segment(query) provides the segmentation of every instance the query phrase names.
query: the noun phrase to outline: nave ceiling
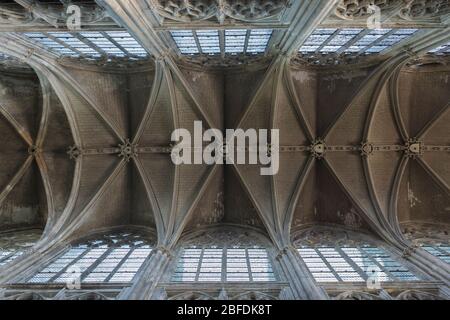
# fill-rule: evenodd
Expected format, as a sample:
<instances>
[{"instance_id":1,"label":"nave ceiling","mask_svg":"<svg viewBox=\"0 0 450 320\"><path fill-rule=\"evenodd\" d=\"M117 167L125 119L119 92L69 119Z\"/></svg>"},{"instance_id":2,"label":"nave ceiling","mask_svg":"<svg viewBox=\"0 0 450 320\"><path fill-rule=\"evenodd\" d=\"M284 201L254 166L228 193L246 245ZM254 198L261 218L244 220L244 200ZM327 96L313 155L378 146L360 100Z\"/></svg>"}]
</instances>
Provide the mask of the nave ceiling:
<instances>
[{"instance_id":1,"label":"nave ceiling","mask_svg":"<svg viewBox=\"0 0 450 320\"><path fill-rule=\"evenodd\" d=\"M339 226L370 235L401 250L413 246L410 234L422 226L440 226L448 236L450 201L449 61L446 52L430 53L434 49L449 43L448 1L375 1L381 8L383 28L419 28L412 37L377 54L340 55L297 51L315 29L360 28L367 17L366 1L249 1L251 10L240 6L241 1L138 1L131 3L105 0L82 2L90 13L84 22L86 31L101 32L126 31L149 53L141 57L129 53L119 57L61 56L24 34L32 32L64 32L64 9L68 2L43 1L28 11L26 4L33 1L10 1L0 6L0 51L8 56L0 66L0 231L42 229L44 245L80 238L94 230L122 226L140 226L155 230L158 246L173 248L184 234L209 226L234 225L256 228L266 235L279 251L291 244L293 235L312 225ZM280 170L276 176L260 176L259 165L174 165L171 160L171 132L183 127L193 133L193 121L202 121L204 128L280 129ZM183 55L170 33L175 30L217 30L220 40L228 35L226 30L239 28L274 29L265 51L258 55L229 55L223 43L217 55L199 54Z\"/></svg>"}]
</instances>

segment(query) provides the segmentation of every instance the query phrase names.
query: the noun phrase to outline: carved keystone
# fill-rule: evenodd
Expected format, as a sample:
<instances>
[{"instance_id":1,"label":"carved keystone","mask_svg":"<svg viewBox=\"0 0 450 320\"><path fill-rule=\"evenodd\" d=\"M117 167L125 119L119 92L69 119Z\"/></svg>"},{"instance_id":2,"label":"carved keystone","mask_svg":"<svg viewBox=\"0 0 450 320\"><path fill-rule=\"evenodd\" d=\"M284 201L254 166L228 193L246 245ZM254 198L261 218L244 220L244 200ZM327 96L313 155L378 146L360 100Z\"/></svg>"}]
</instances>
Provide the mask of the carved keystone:
<instances>
[{"instance_id":1,"label":"carved keystone","mask_svg":"<svg viewBox=\"0 0 450 320\"><path fill-rule=\"evenodd\" d=\"M313 156L317 159L321 159L323 158L326 151L326 146L324 142L321 140L319 139L314 142L313 143L309 148L312 155Z\"/></svg>"},{"instance_id":2,"label":"carved keystone","mask_svg":"<svg viewBox=\"0 0 450 320\"><path fill-rule=\"evenodd\" d=\"M36 146L33 145L29 147L28 150L29 155L33 156L33 157L37 155L40 151L40 149Z\"/></svg>"},{"instance_id":3,"label":"carved keystone","mask_svg":"<svg viewBox=\"0 0 450 320\"><path fill-rule=\"evenodd\" d=\"M422 142L418 141L415 139L411 139L405 143L405 155L411 158L415 158L418 156L424 155L423 154L424 147Z\"/></svg>"},{"instance_id":4,"label":"carved keystone","mask_svg":"<svg viewBox=\"0 0 450 320\"><path fill-rule=\"evenodd\" d=\"M68 148L67 154L68 154L70 159L72 160L76 160L82 153L82 151L75 145Z\"/></svg>"},{"instance_id":5,"label":"carved keystone","mask_svg":"<svg viewBox=\"0 0 450 320\"><path fill-rule=\"evenodd\" d=\"M137 157L137 146L132 144L131 143L129 139L126 139L125 143L123 144L119 144L120 151L119 153L119 157L123 157L126 162L129 162L131 158Z\"/></svg>"},{"instance_id":6,"label":"carved keystone","mask_svg":"<svg viewBox=\"0 0 450 320\"><path fill-rule=\"evenodd\" d=\"M374 145L368 142L363 142L360 147L361 155L365 156L369 156L373 154L374 150Z\"/></svg>"}]
</instances>

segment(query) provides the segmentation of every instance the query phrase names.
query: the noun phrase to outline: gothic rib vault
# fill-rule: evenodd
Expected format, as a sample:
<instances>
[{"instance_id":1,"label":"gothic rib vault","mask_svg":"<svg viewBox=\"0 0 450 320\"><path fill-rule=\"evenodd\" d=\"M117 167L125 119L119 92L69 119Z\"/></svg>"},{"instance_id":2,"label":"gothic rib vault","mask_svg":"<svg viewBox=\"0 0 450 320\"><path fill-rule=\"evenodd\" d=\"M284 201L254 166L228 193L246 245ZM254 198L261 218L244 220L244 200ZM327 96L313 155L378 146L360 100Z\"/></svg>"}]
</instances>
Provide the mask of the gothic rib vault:
<instances>
[{"instance_id":1,"label":"gothic rib vault","mask_svg":"<svg viewBox=\"0 0 450 320\"><path fill-rule=\"evenodd\" d=\"M329 227L368 235L417 267L427 280L426 288L414 284L399 293L391 289L392 297L400 299L448 297L449 266L416 246L414 234L428 226L431 230L442 229L440 237L448 238L450 198L450 111L449 68L448 57L427 59L420 56L448 39L448 26L425 33L412 44L374 60L369 58L351 65L314 66L296 55L298 48L316 26L332 24L335 18L349 18L348 1L322 1L296 6L297 11L277 46L266 59L228 69L178 60L157 28L157 20L142 8L146 2L127 3L106 0L97 2L105 8L107 13L137 38L152 57L144 62L100 65L83 63L83 59L64 59L44 49L18 33L0 33L0 51L27 63L31 69L3 68L0 74L0 231L39 229L44 233L30 255L19 258L17 263L0 270L0 283L14 285L37 270L40 255L53 255L64 245L100 230L139 227L155 235L155 252L137 281L126 290L125 298L225 298L222 291L197 293L174 286L162 293L158 282L167 281L167 273L181 243L200 230L240 230L262 237L274 253L289 292L280 292L277 287L250 290L241 297L229 287L226 298L333 298L381 298L376 294L356 288L318 287L300 260L293 244L304 231L315 226ZM195 120L201 120L205 128L280 129L280 172L274 176L261 176L258 165L174 165L170 158L172 130L183 127L192 132ZM250 23L253 17L231 9L201 7L209 10L193 16L201 20L216 19L223 24L230 18ZM278 14L286 1L265 1L273 4L266 18ZM409 11L402 10L399 20L412 15L421 19L425 15L411 9L410 0ZM170 23L192 23L193 13L179 17ZM85 292L83 297L102 298L100 289L97 293ZM162 17L177 13L166 9ZM27 295L34 290L20 287ZM354 13L359 18L365 10Z\"/></svg>"}]
</instances>

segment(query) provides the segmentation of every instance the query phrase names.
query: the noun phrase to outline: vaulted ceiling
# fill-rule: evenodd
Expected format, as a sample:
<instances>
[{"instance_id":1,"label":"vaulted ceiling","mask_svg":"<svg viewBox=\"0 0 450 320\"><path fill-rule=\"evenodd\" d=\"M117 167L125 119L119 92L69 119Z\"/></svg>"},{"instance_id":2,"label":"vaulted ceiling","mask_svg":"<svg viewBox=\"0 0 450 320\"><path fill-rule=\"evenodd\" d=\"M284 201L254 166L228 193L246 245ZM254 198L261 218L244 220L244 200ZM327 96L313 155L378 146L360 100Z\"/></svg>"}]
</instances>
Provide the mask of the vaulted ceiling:
<instances>
[{"instance_id":1,"label":"vaulted ceiling","mask_svg":"<svg viewBox=\"0 0 450 320\"><path fill-rule=\"evenodd\" d=\"M428 52L450 41L446 2L440 0L437 12L398 6L400 1L384 1L382 7L383 28L409 28L426 24L414 37L376 54L345 55L320 52L298 53L299 48L317 28L361 27L362 19L367 19L362 1L291 1L288 9L286 1L256 1L265 11L238 11L234 1L225 1L226 7L215 6L216 1L203 1L206 5L190 10L168 6L169 1L96 1L104 10L91 1L84 3L101 18L86 22L88 30L108 31L125 28L150 55L141 59L128 55L117 60L61 57L58 53L37 43L21 32L52 32L64 15L54 20L42 18L37 10L23 16L23 1L3 5L0 10L19 10L21 16L12 22L5 11L0 11L9 24L0 23L0 51L27 63L32 69L6 64L0 74L0 230L40 226L51 241L81 236L94 229L125 225L139 225L156 229L160 246L173 246L184 232L203 226L225 223L251 226L265 231L279 249L289 244L291 232L311 224L337 224L370 233L395 245L405 243L400 224L413 221L449 223L450 191L450 142L449 109L450 95L448 54L423 56ZM261 176L259 165L174 165L170 157L172 131L177 128L192 130L195 120L202 120L205 129L280 129L280 172L274 176ZM182 55L169 30L188 29L192 30L217 29L222 38L227 28L254 28L275 29L263 55L251 56L227 55L223 46L218 55ZM385 16L395 17L385 23Z\"/></svg>"}]
</instances>

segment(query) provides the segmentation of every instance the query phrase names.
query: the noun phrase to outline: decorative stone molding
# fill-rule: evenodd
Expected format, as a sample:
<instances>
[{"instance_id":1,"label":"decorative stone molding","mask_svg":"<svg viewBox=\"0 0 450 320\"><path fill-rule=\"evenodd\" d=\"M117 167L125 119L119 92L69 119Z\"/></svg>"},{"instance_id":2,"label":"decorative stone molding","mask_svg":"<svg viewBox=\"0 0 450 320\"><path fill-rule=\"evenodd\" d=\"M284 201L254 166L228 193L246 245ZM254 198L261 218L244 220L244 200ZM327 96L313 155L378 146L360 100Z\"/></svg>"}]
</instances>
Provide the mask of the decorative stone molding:
<instances>
[{"instance_id":1,"label":"decorative stone molding","mask_svg":"<svg viewBox=\"0 0 450 320\"><path fill-rule=\"evenodd\" d=\"M211 69L217 69L232 68L250 66L255 67L259 66L264 67L269 64L273 57L269 55L225 55L224 57L208 55L197 55L195 56L181 56L179 62L185 67L191 67L200 69L204 71L204 68Z\"/></svg>"},{"instance_id":2,"label":"decorative stone molding","mask_svg":"<svg viewBox=\"0 0 450 320\"><path fill-rule=\"evenodd\" d=\"M290 247L285 247L279 251L275 257L275 259L279 261L283 256L287 254L290 249L288 248Z\"/></svg>"},{"instance_id":3,"label":"decorative stone molding","mask_svg":"<svg viewBox=\"0 0 450 320\"><path fill-rule=\"evenodd\" d=\"M434 245L447 244L450 242L449 238L450 230L450 226L442 224L420 223L410 223L406 223L401 225L401 229L405 238L412 242L415 245Z\"/></svg>"},{"instance_id":4,"label":"decorative stone molding","mask_svg":"<svg viewBox=\"0 0 450 320\"><path fill-rule=\"evenodd\" d=\"M121 144L119 144L120 151L119 153L119 157L123 158L126 162L128 162L133 158L137 157L138 154L137 149L137 145L131 143L129 139L126 139L125 143Z\"/></svg>"},{"instance_id":5,"label":"decorative stone molding","mask_svg":"<svg viewBox=\"0 0 450 320\"><path fill-rule=\"evenodd\" d=\"M92 149L82 149L77 146L73 146L69 147L67 153L71 159L75 160L81 156L104 155L113 155L115 154L123 158L128 162L132 159L136 157L140 154L170 154L172 150L172 146L160 146L138 147L138 145L131 143L129 139L126 139L124 143L120 144L116 147L103 147Z\"/></svg>"},{"instance_id":6,"label":"decorative stone molding","mask_svg":"<svg viewBox=\"0 0 450 320\"><path fill-rule=\"evenodd\" d=\"M42 230L30 230L20 231L14 232L0 233L0 249L4 249L9 251L13 251L22 250L20 251L31 249L36 242L41 238L42 234Z\"/></svg>"},{"instance_id":7,"label":"decorative stone molding","mask_svg":"<svg viewBox=\"0 0 450 320\"><path fill-rule=\"evenodd\" d=\"M437 16L446 14L450 12L450 0L409 0L404 2L406 2L406 6L401 9L399 15L402 18L408 20L413 20L427 18L432 18Z\"/></svg>"},{"instance_id":8,"label":"decorative stone molding","mask_svg":"<svg viewBox=\"0 0 450 320\"><path fill-rule=\"evenodd\" d=\"M123 288L119 287L113 287L115 288L108 287L102 288L101 284L94 286L97 287L84 290L68 290L64 287L52 286L40 286L37 288L28 288L25 286L15 286L12 288L6 288L2 300L113 300L117 298Z\"/></svg>"},{"instance_id":9,"label":"decorative stone molding","mask_svg":"<svg viewBox=\"0 0 450 320\"><path fill-rule=\"evenodd\" d=\"M416 249L413 245L412 247L408 247L404 248L404 250L402 252L402 257L405 258L410 257L415 251Z\"/></svg>"},{"instance_id":10,"label":"decorative stone molding","mask_svg":"<svg viewBox=\"0 0 450 320\"><path fill-rule=\"evenodd\" d=\"M403 0L341 0L337 7L335 11L335 15L343 19L348 20L352 20L360 18L366 18L374 13L372 7L372 6L376 6L383 10L391 9L400 3Z\"/></svg>"},{"instance_id":11,"label":"decorative stone molding","mask_svg":"<svg viewBox=\"0 0 450 320\"><path fill-rule=\"evenodd\" d=\"M145 58L117 57L108 56L104 56L98 59L93 59L86 57L81 56L77 57L67 56L63 56L57 59L61 65L71 67L87 70L95 68L99 68L104 70L113 72L116 71L128 72L132 69L145 69L154 70L154 64L153 60L149 57Z\"/></svg>"},{"instance_id":12,"label":"decorative stone molding","mask_svg":"<svg viewBox=\"0 0 450 320\"><path fill-rule=\"evenodd\" d=\"M407 62L406 67L409 68L414 69L415 71L419 68L423 67L436 66L441 66L447 69L450 64L450 55L440 55L429 54L413 59L411 59Z\"/></svg>"},{"instance_id":13,"label":"decorative stone molding","mask_svg":"<svg viewBox=\"0 0 450 320\"><path fill-rule=\"evenodd\" d=\"M317 139L310 145L309 150L312 156L317 159L322 159L326 153L327 147L324 141L320 139Z\"/></svg>"},{"instance_id":14,"label":"decorative stone molding","mask_svg":"<svg viewBox=\"0 0 450 320\"><path fill-rule=\"evenodd\" d=\"M351 208L349 212L342 213L338 211L338 216L345 226L346 226L353 229L359 229L362 225L362 220L354 208Z\"/></svg>"},{"instance_id":15,"label":"decorative stone molding","mask_svg":"<svg viewBox=\"0 0 450 320\"><path fill-rule=\"evenodd\" d=\"M193 289L183 292L179 292L179 290L168 288L164 289L162 296L169 300L278 300L285 294L284 292L285 288L267 290L267 292L259 290L243 290L240 288L232 288L234 289L223 288L218 291L212 287L211 290L199 289Z\"/></svg>"},{"instance_id":16,"label":"decorative stone molding","mask_svg":"<svg viewBox=\"0 0 450 320\"><path fill-rule=\"evenodd\" d=\"M8 297L7 300L51 300L43 296L43 294L35 292L25 292L14 296Z\"/></svg>"},{"instance_id":17,"label":"decorative stone molding","mask_svg":"<svg viewBox=\"0 0 450 320\"><path fill-rule=\"evenodd\" d=\"M43 3L35 0L19 3L24 7L2 5L0 8L0 25L3 24L33 24L31 25L46 23L58 28L61 25L65 25L70 16L67 12L68 7L72 4L72 1L68 0L61 1L63 5ZM109 16L105 10L97 5L83 4L77 4L80 8L82 13L81 18L81 25L89 25L101 22L107 18L109 18Z\"/></svg>"},{"instance_id":18,"label":"decorative stone molding","mask_svg":"<svg viewBox=\"0 0 450 320\"><path fill-rule=\"evenodd\" d=\"M299 53L298 55L294 56L291 60L291 65L306 66L333 66L342 65L355 64L363 60L360 55L356 54L337 54L333 53L321 54L322 53L303 54Z\"/></svg>"},{"instance_id":19,"label":"decorative stone molding","mask_svg":"<svg viewBox=\"0 0 450 320\"><path fill-rule=\"evenodd\" d=\"M256 21L276 16L283 10L288 6L288 0L245 0L247 1L240 0L224 0L223 3L223 11L225 15L233 19L243 21Z\"/></svg>"},{"instance_id":20,"label":"decorative stone molding","mask_svg":"<svg viewBox=\"0 0 450 320\"><path fill-rule=\"evenodd\" d=\"M75 160L79 158L82 154L81 148L80 150L76 145L73 146L69 147L68 151L67 152L68 155L71 160Z\"/></svg>"},{"instance_id":21,"label":"decorative stone molding","mask_svg":"<svg viewBox=\"0 0 450 320\"><path fill-rule=\"evenodd\" d=\"M396 300L446 300L444 298L434 294L427 292L416 290L407 290L403 292L396 296Z\"/></svg>"},{"instance_id":22,"label":"decorative stone molding","mask_svg":"<svg viewBox=\"0 0 450 320\"><path fill-rule=\"evenodd\" d=\"M184 22L188 22L206 20L214 16L217 12L217 4L215 1L209 0L191 1L193 0L151 0L150 3L153 10L156 10L159 15L165 18L177 21Z\"/></svg>"},{"instance_id":23,"label":"decorative stone molding","mask_svg":"<svg viewBox=\"0 0 450 320\"><path fill-rule=\"evenodd\" d=\"M333 14L340 19L347 20L360 20L367 19L376 13L379 8L381 14L386 17L395 17L401 20L417 21L418 20L423 21L430 20L436 17L447 14L450 8L450 4L449 0L341 0Z\"/></svg>"},{"instance_id":24,"label":"decorative stone molding","mask_svg":"<svg viewBox=\"0 0 450 320\"><path fill-rule=\"evenodd\" d=\"M404 147L405 145L404 151L406 156L410 158L415 158L423 155L424 150L424 146L422 142L414 138L412 138L407 141L406 141Z\"/></svg>"},{"instance_id":25,"label":"decorative stone molding","mask_svg":"<svg viewBox=\"0 0 450 320\"><path fill-rule=\"evenodd\" d=\"M78 293L67 297L68 300L112 300L112 298L110 298L100 292L94 292L96 291L92 292Z\"/></svg>"},{"instance_id":26,"label":"decorative stone molding","mask_svg":"<svg viewBox=\"0 0 450 320\"><path fill-rule=\"evenodd\" d=\"M347 291L339 294L335 297L332 299L337 300L384 300L379 296L371 293L360 291Z\"/></svg>"},{"instance_id":27,"label":"decorative stone molding","mask_svg":"<svg viewBox=\"0 0 450 320\"><path fill-rule=\"evenodd\" d=\"M326 246L347 245L355 246L367 244L368 242L367 236L363 236L359 233L346 230L342 228L321 226L315 226L301 231L294 234L292 240L293 245L297 248L304 246L310 247L313 246Z\"/></svg>"},{"instance_id":28,"label":"decorative stone molding","mask_svg":"<svg viewBox=\"0 0 450 320\"><path fill-rule=\"evenodd\" d=\"M288 0L151 0L150 4L153 10L157 12L162 17L171 20L181 22L191 22L207 20L216 17L220 22L224 21L226 17L236 20L249 22L258 21L274 17L281 13L288 5Z\"/></svg>"},{"instance_id":29,"label":"decorative stone molding","mask_svg":"<svg viewBox=\"0 0 450 320\"><path fill-rule=\"evenodd\" d=\"M81 244L90 248L105 247L118 247L126 245L133 247L138 247L148 245L152 246L156 244L156 236L151 232L144 232L135 230L125 231L115 231L114 230L97 232L86 237L71 242L75 245Z\"/></svg>"},{"instance_id":30,"label":"decorative stone molding","mask_svg":"<svg viewBox=\"0 0 450 320\"><path fill-rule=\"evenodd\" d=\"M361 142L360 152L361 150L361 155L367 157L373 154L374 150L374 145L371 143L367 142L363 142L362 144Z\"/></svg>"},{"instance_id":31,"label":"decorative stone molding","mask_svg":"<svg viewBox=\"0 0 450 320\"><path fill-rule=\"evenodd\" d=\"M249 229L230 226L221 226L221 228L216 228L212 227L189 235L179 242L184 246L217 246L217 245L230 247L237 246L267 246L268 242L264 236L255 231Z\"/></svg>"},{"instance_id":32,"label":"decorative stone molding","mask_svg":"<svg viewBox=\"0 0 450 320\"><path fill-rule=\"evenodd\" d=\"M17 23L28 23L32 22L35 19L31 12L24 10L21 8L3 6L1 7L0 8L0 24Z\"/></svg>"}]
</instances>

